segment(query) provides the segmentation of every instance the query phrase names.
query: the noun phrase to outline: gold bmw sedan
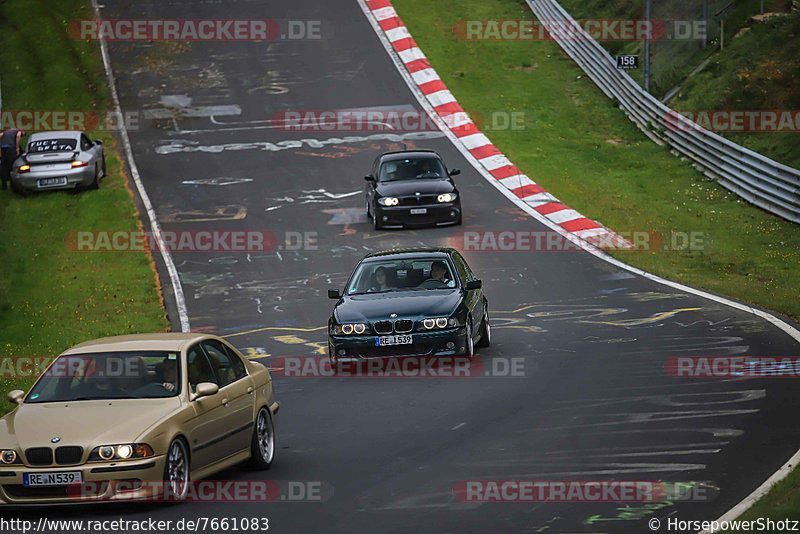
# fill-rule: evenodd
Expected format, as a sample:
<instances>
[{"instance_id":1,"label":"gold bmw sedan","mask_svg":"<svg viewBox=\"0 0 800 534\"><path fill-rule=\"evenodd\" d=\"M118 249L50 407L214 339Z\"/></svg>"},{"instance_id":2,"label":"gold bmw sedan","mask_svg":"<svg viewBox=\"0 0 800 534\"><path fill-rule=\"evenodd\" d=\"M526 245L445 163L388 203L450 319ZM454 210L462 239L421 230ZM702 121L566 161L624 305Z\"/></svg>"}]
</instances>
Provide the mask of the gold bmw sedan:
<instances>
[{"instance_id":1,"label":"gold bmw sedan","mask_svg":"<svg viewBox=\"0 0 800 534\"><path fill-rule=\"evenodd\" d=\"M275 446L275 426L279 405L274 396L270 374L265 366L248 360L222 338L202 334L164 333L117 336L90 341L74 346L56 358L28 392L17 390L8 393L8 400L19 405L0 420L0 502L15 504L151 498L154 481L175 499L184 495L191 480L201 479L247 459L255 469L268 469L273 461ZM87 484L94 488L90 495L80 489Z\"/></svg>"}]
</instances>

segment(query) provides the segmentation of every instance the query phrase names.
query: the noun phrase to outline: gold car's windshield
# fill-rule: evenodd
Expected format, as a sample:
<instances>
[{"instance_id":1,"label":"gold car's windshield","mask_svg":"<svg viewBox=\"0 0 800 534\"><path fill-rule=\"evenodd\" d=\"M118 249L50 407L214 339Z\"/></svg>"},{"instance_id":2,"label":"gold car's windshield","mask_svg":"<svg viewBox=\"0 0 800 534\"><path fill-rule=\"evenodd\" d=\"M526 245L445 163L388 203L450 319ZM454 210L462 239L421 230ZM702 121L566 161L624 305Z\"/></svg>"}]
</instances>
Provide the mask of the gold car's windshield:
<instances>
[{"instance_id":1,"label":"gold car's windshield","mask_svg":"<svg viewBox=\"0 0 800 534\"><path fill-rule=\"evenodd\" d=\"M179 353L163 351L130 351L116 352L63 355L56 359L39 379L25 399L25 403L39 403L107 399L156 398L177 396L180 392L180 363Z\"/></svg>"}]
</instances>

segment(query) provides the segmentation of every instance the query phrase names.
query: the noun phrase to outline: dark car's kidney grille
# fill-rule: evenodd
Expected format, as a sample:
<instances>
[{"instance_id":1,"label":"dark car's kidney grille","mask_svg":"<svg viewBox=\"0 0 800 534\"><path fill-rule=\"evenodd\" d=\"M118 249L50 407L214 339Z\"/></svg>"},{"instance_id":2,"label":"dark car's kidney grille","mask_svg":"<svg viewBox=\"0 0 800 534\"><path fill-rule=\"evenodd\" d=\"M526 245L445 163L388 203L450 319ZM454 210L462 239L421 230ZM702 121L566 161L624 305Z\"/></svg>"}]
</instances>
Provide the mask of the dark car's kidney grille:
<instances>
[{"instance_id":1,"label":"dark car's kidney grille","mask_svg":"<svg viewBox=\"0 0 800 534\"><path fill-rule=\"evenodd\" d=\"M30 448L25 451L25 455L27 460L30 465L51 465L53 462L53 454L52 449L45 447L37 447L35 448Z\"/></svg>"},{"instance_id":2,"label":"dark car's kidney grille","mask_svg":"<svg viewBox=\"0 0 800 534\"><path fill-rule=\"evenodd\" d=\"M438 195L422 195L418 196L411 196L403 197L399 198L399 205L406 206L428 205L436 203Z\"/></svg>"},{"instance_id":3,"label":"dark car's kidney grille","mask_svg":"<svg viewBox=\"0 0 800 534\"><path fill-rule=\"evenodd\" d=\"M391 321L376 321L373 326L377 334L388 334L392 333L392 325Z\"/></svg>"},{"instance_id":4,"label":"dark car's kidney grille","mask_svg":"<svg viewBox=\"0 0 800 534\"><path fill-rule=\"evenodd\" d=\"M83 454L83 448L79 446L63 446L57 448L55 452L55 459L57 464L64 465L77 464L81 462Z\"/></svg>"},{"instance_id":5,"label":"dark car's kidney grille","mask_svg":"<svg viewBox=\"0 0 800 534\"><path fill-rule=\"evenodd\" d=\"M400 333L405 333L410 332L413 328L413 320L401 319L400 320L396 320L394 324L395 332Z\"/></svg>"}]
</instances>

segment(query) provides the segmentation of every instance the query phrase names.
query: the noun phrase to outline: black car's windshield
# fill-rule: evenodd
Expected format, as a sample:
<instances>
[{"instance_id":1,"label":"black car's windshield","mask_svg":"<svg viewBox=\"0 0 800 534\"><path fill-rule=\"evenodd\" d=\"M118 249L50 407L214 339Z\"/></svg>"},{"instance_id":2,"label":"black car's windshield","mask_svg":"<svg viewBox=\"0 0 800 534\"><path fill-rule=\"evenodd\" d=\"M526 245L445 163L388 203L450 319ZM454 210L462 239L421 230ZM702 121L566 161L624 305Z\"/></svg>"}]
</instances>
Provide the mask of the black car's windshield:
<instances>
[{"instance_id":1,"label":"black car's windshield","mask_svg":"<svg viewBox=\"0 0 800 534\"><path fill-rule=\"evenodd\" d=\"M26 149L28 153L59 152L68 152L76 150L78 140L69 138L58 138L56 139L51 139L39 140L33 139L28 142Z\"/></svg>"},{"instance_id":2,"label":"black car's windshield","mask_svg":"<svg viewBox=\"0 0 800 534\"><path fill-rule=\"evenodd\" d=\"M434 258L417 258L409 260L391 260L362 262L356 270L346 290L346 294L351 295L357 294L453 288L457 285L449 261L442 257Z\"/></svg>"},{"instance_id":3,"label":"black car's windshield","mask_svg":"<svg viewBox=\"0 0 800 534\"><path fill-rule=\"evenodd\" d=\"M38 403L106 399L173 397L180 392L180 363L179 353L162 351L126 351L100 353L65 355L58 357L36 383L25 400L26 403Z\"/></svg>"},{"instance_id":4,"label":"black car's windshield","mask_svg":"<svg viewBox=\"0 0 800 534\"><path fill-rule=\"evenodd\" d=\"M428 157L423 158L415 158L391 160L384 162L381 166L378 177L378 182L386 182L402 180L447 178L448 174L442 163L438 158Z\"/></svg>"}]
</instances>

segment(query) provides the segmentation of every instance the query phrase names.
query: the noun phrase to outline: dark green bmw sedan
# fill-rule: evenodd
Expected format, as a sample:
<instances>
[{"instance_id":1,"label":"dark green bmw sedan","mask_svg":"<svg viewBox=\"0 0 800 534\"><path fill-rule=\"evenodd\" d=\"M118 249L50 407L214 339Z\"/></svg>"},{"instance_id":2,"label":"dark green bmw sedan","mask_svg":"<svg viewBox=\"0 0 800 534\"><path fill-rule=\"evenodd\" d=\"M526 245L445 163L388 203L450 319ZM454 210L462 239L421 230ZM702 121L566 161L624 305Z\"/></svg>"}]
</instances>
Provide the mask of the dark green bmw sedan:
<instances>
[{"instance_id":1,"label":"dark green bmw sedan","mask_svg":"<svg viewBox=\"0 0 800 534\"><path fill-rule=\"evenodd\" d=\"M337 301L329 322L329 355L332 363L401 356L473 356L475 346L484 347L490 345L491 335L487 300L482 290L482 282L473 273L460 253L453 248L420 248L388 251L367 255L356 267L342 292L336 289L328 291L328 296Z\"/></svg>"}]
</instances>

